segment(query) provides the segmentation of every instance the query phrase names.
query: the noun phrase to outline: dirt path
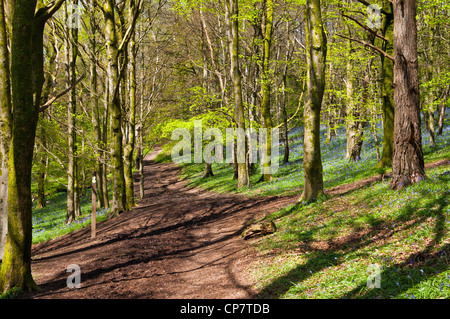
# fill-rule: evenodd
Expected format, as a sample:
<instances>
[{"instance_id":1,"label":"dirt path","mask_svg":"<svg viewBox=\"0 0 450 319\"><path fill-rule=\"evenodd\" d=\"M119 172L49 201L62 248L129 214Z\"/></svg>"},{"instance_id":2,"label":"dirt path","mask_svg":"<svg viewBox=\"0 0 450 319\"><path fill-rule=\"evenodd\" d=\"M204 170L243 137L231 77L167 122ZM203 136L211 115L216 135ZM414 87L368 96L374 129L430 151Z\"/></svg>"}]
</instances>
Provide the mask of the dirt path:
<instances>
[{"instance_id":1,"label":"dirt path","mask_svg":"<svg viewBox=\"0 0 450 319\"><path fill-rule=\"evenodd\" d=\"M25 297L38 298L158 298L164 299L181 298L191 299L252 298L255 292L251 290L252 283L243 269L247 263L246 244L239 236L245 227L245 222L288 205L295 200L291 197L245 198L241 196L217 194L187 187L178 177L179 169L171 164L153 164L155 152L146 158L145 169L145 196L133 211L97 225L97 239L90 240L90 228L81 230L46 243L33 246L32 273L41 290ZM69 289L65 283L70 274L65 270L71 264L78 264L81 270L81 289Z\"/></svg>"}]
</instances>

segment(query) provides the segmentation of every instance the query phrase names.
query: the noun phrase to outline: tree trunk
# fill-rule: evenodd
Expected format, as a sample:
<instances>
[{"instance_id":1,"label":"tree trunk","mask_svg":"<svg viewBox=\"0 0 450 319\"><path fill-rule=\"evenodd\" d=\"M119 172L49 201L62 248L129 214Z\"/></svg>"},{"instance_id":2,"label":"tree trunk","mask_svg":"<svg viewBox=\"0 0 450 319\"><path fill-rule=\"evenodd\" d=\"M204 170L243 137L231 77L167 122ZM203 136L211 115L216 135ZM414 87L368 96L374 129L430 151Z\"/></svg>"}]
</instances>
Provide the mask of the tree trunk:
<instances>
[{"instance_id":1,"label":"tree trunk","mask_svg":"<svg viewBox=\"0 0 450 319\"><path fill-rule=\"evenodd\" d=\"M129 74L128 78L129 82L129 104L128 131L129 129L127 140L124 151L125 182L127 207L130 208L136 206L134 194L134 181L132 172L136 137L135 133L136 125L136 90L137 86L136 79L136 53L135 31L133 30L128 48L129 50L128 55L129 61ZM132 24L134 5L130 5L128 18L130 26Z\"/></svg>"},{"instance_id":2,"label":"tree trunk","mask_svg":"<svg viewBox=\"0 0 450 319\"><path fill-rule=\"evenodd\" d=\"M114 15L114 0L106 0L103 10L105 22L106 54L107 52L108 66L107 71L108 75L107 88L109 92L109 104L111 108L111 128L112 132L111 157L111 163L113 179L113 203L111 209L110 218L128 210L126 199L126 192L124 172L123 153L122 115L122 111L119 94L119 87L120 83L118 65L118 48L116 30Z\"/></svg>"},{"instance_id":3,"label":"tree trunk","mask_svg":"<svg viewBox=\"0 0 450 319\"><path fill-rule=\"evenodd\" d=\"M291 43L289 37L287 40L287 45L285 59L285 63L283 72L282 83L282 94L281 109L283 124L283 135L284 151L283 164L289 163L289 143L288 128L287 103L287 95L286 91L287 87L287 76L289 61L292 55L291 48ZM289 30L289 22L287 22L287 30Z\"/></svg>"},{"instance_id":4,"label":"tree trunk","mask_svg":"<svg viewBox=\"0 0 450 319\"><path fill-rule=\"evenodd\" d=\"M444 100L438 107L438 129L436 133L437 137L438 136L442 135L444 126L445 115L446 109L446 101Z\"/></svg>"},{"instance_id":5,"label":"tree trunk","mask_svg":"<svg viewBox=\"0 0 450 319\"><path fill-rule=\"evenodd\" d=\"M241 73L239 67L239 26L238 19L239 15L238 0L227 0L226 7L226 19L229 25L228 31L229 45L231 61L231 76L233 84L233 92L235 112L237 128L245 131L245 125L244 108L242 94L242 82ZM246 151L246 145L244 149L238 148L236 153L237 163L235 160L235 165L237 165L238 181L237 188L241 188L248 185L248 178L247 167L245 159Z\"/></svg>"},{"instance_id":6,"label":"tree trunk","mask_svg":"<svg viewBox=\"0 0 450 319\"><path fill-rule=\"evenodd\" d=\"M420 98L418 74L417 37L416 14L416 0L394 0L394 57L395 61L394 68L394 91L395 111L394 134L394 144L392 180L391 185L392 189L400 189L410 184L419 182L425 178L424 163L422 148L421 123L420 112Z\"/></svg>"},{"instance_id":7,"label":"tree trunk","mask_svg":"<svg viewBox=\"0 0 450 319\"><path fill-rule=\"evenodd\" d=\"M212 169L212 164L205 162L204 169L204 173L202 177L202 178L206 178L214 176Z\"/></svg>"},{"instance_id":8,"label":"tree trunk","mask_svg":"<svg viewBox=\"0 0 450 319\"><path fill-rule=\"evenodd\" d=\"M103 165L101 160L102 156L102 150L104 146L102 144L102 133L99 108L98 84L97 69L97 48L96 29L97 27L95 21L95 0L90 0L90 26L89 30L90 34L90 84L91 92L90 97L92 104L93 114L92 119L95 132L97 150L95 152L96 157L95 168L97 179L97 191L98 207L106 207L105 202L105 197L103 191L103 180L101 177L103 173Z\"/></svg>"},{"instance_id":9,"label":"tree trunk","mask_svg":"<svg viewBox=\"0 0 450 319\"><path fill-rule=\"evenodd\" d=\"M12 15L11 48L11 76L12 108L13 112L11 147L9 155L8 208L8 231L4 256L0 276L0 293L15 287L30 291L36 288L31 272L32 215L31 184L31 173L35 138L38 115L38 110L35 106L33 95L36 88L33 84L36 79L32 75L36 75L34 67L41 67L33 64L33 45L39 43L33 36L34 24L36 1L22 0L18 0L10 3ZM37 101L41 97L36 97Z\"/></svg>"},{"instance_id":10,"label":"tree trunk","mask_svg":"<svg viewBox=\"0 0 450 319\"><path fill-rule=\"evenodd\" d=\"M327 47L326 39L321 14L320 0L307 0L305 13L306 33L307 65L307 98L304 110L304 155L303 162L305 183L302 195L299 201L303 201L308 202L316 199L323 194L323 169L321 157L320 142L320 118L321 108L325 85L325 74Z\"/></svg>"},{"instance_id":11,"label":"tree trunk","mask_svg":"<svg viewBox=\"0 0 450 319\"><path fill-rule=\"evenodd\" d=\"M265 30L263 46L263 64L261 77L262 95L261 109L263 126L267 131L266 145L262 145L259 147L265 147L264 158L261 159L262 163L262 174L261 181L272 181L271 166L271 151L272 137L271 131L273 126L271 114L271 81L269 72L270 62L270 53L273 29L273 0L265 0L266 5Z\"/></svg>"},{"instance_id":12,"label":"tree trunk","mask_svg":"<svg viewBox=\"0 0 450 319\"><path fill-rule=\"evenodd\" d=\"M8 194L8 156L10 148L11 138L11 124L12 120L11 109L11 94L10 79L9 60L8 43L5 18L4 5L4 1L0 0L0 261L2 260L6 243L8 223L8 202L7 198Z\"/></svg>"},{"instance_id":13,"label":"tree trunk","mask_svg":"<svg viewBox=\"0 0 450 319\"><path fill-rule=\"evenodd\" d=\"M382 65L381 71L382 87L382 102L383 124L383 143L381 159L378 165L380 167L390 167L392 163L393 151L394 125L394 116L395 112L394 107L394 89L393 85L394 77L393 70L394 66L392 61L381 54L380 56ZM389 40L388 41L384 41L382 47L383 51L393 56L394 45L393 44L393 36L394 20L392 4L389 0L384 0L383 4L383 8L386 13L382 23L382 35Z\"/></svg>"},{"instance_id":14,"label":"tree trunk","mask_svg":"<svg viewBox=\"0 0 450 319\"><path fill-rule=\"evenodd\" d=\"M66 87L72 87L69 95L68 112L68 171L67 200L67 208L66 223L68 224L74 221L78 214L77 204L78 200L77 179L77 159L76 154L77 150L76 143L77 138L75 129L76 123L76 114L77 110L76 91L74 84L76 80L76 62L78 54L77 42L78 36L78 28L68 28L67 33L66 52L67 74L67 80ZM67 11L68 6L66 2L66 20L73 13ZM74 0L72 5L77 5L78 1Z\"/></svg>"}]
</instances>

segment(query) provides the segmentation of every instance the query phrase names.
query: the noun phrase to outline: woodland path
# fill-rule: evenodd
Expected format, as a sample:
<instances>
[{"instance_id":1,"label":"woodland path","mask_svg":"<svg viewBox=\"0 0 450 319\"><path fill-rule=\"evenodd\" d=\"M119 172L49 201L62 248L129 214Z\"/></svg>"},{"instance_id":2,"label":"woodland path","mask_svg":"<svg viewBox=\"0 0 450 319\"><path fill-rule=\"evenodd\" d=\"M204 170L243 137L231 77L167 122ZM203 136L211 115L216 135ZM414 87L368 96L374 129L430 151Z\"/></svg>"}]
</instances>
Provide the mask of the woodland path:
<instances>
[{"instance_id":1,"label":"woodland path","mask_svg":"<svg viewBox=\"0 0 450 319\"><path fill-rule=\"evenodd\" d=\"M104 299L119 298L191 299L252 298L256 293L251 289L252 283L245 270L248 262L247 244L240 236L249 220L262 217L294 202L294 197L275 197L251 198L230 194L218 194L195 188L191 188L178 178L180 168L170 163L153 163L157 152L152 152L145 160L145 197L138 202L138 207L113 219L97 224L97 237L91 241L89 227L42 244L34 245L32 252L32 265L33 277L41 289L37 293L25 294L24 298L100 298ZM67 266L77 263L81 270L81 289L69 289L65 283L71 274L66 272ZM138 182L135 189L138 193Z\"/></svg>"}]
</instances>

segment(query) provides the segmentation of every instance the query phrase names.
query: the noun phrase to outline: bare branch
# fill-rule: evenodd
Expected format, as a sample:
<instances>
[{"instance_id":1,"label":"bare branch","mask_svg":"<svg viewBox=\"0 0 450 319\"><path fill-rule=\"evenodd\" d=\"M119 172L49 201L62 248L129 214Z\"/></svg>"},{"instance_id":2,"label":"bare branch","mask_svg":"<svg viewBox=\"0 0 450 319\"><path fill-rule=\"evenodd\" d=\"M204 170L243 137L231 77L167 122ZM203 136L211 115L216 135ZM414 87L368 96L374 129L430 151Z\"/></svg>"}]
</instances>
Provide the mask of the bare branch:
<instances>
[{"instance_id":1,"label":"bare branch","mask_svg":"<svg viewBox=\"0 0 450 319\"><path fill-rule=\"evenodd\" d=\"M363 28L368 31L375 36L378 37L383 40L387 42L389 42L389 40L383 36L379 34L375 31L363 24L356 19L351 17L344 14L342 14L342 16L347 18L353 21Z\"/></svg>"},{"instance_id":2,"label":"bare branch","mask_svg":"<svg viewBox=\"0 0 450 319\"><path fill-rule=\"evenodd\" d=\"M41 107L39 110L39 112L43 112L47 109L58 99L66 94L70 91L79 83L84 79L85 75L83 74L74 84L60 93L56 95L51 98L43 105Z\"/></svg>"},{"instance_id":3,"label":"bare branch","mask_svg":"<svg viewBox=\"0 0 450 319\"><path fill-rule=\"evenodd\" d=\"M357 42L376 51L380 53L394 62L394 57L390 55L381 49L365 41L364 41L357 39L351 38L347 36L338 34L335 34L338 36L352 41Z\"/></svg>"}]
</instances>

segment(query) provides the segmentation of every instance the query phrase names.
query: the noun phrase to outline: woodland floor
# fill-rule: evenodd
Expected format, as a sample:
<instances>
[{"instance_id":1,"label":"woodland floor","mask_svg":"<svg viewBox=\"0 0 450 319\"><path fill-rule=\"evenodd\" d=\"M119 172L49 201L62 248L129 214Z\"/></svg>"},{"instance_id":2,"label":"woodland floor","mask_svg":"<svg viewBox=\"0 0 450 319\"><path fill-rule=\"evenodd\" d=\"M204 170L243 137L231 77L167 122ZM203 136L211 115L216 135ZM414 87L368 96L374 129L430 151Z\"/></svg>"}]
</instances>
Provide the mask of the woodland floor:
<instances>
[{"instance_id":1,"label":"woodland floor","mask_svg":"<svg viewBox=\"0 0 450 319\"><path fill-rule=\"evenodd\" d=\"M293 203L299 196L251 198L232 194L219 194L188 186L177 177L181 169L170 163L153 163L157 151L146 157L145 166L145 196L131 212L122 214L119 217L97 224L97 238L91 240L89 227L41 244L33 245L32 262L33 277L40 288L38 292L21 295L22 298L75 298L91 299L95 298L110 299L148 298L159 299L243 299L256 297L258 292L252 289L253 284L246 269L255 257L249 244L239 237L249 221L263 217ZM343 194L380 180L381 175L328 190L329 195ZM66 272L67 267L73 264L79 265L81 270L81 289L69 289L65 283L70 274Z\"/></svg>"}]
</instances>

